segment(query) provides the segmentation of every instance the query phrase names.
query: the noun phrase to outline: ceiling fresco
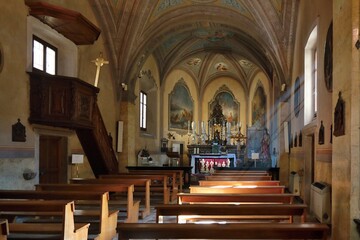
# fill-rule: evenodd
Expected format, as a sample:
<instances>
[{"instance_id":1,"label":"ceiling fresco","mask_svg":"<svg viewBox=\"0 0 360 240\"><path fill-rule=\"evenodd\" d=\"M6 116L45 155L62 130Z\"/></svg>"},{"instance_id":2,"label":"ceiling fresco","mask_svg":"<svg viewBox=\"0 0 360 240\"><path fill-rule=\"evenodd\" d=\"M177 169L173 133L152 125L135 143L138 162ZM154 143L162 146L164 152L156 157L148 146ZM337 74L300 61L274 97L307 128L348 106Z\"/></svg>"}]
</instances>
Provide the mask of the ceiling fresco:
<instances>
[{"instance_id":1,"label":"ceiling fresco","mask_svg":"<svg viewBox=\"0 0 360 240\"><path fill-rule=\"evenodd\" d=\"M100 18L102 33L106 39L110 61L115 63L112 67L119 85L125 81L132 87L148 56L153 55L159 67L160 80L164 80L173 69L184 69L192 75L198 83L199 88L206 83L206 79L215 76L228 76L232 77L246 86L250 82L250 78L258 71L263 71L274 84L287 83L291 69L290 60L293 53L295 25L299 0L90 0L95 11Z\"/></svg>"}]
</instances>

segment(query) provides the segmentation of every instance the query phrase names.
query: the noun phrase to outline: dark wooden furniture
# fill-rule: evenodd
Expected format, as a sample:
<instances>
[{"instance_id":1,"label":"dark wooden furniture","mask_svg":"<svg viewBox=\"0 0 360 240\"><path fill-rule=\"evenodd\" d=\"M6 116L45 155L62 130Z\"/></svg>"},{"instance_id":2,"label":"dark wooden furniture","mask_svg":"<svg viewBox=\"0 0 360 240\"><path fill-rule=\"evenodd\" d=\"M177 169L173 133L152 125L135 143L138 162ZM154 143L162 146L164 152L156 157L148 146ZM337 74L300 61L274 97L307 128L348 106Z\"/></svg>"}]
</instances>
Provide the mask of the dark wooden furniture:
<instances>
[{"instance_id":1,"label":"dark wooden furniture","mask_svg":"<svg viewBox=\"0 0 360 240\"><path fill-rule=\"evenodd\" d=\"M75 226L74 217L75 206L73 201L57 200L0 200L0 210L4 215L8 214L26 216L29 214L33 215L37 212L41 215L48 212L48 216L61 216L62 221L59 223L29 223L23 222L9 223L9 238L11 238L17 234L26 234L26 239L32 239L30 235L49 235L56 236L56 239L70 240L87 239L88 235L88 229L90 224L83 224Z\"/></svg>"},{"instance_id":2,"label":"dark wooden furniture","mask_svg":"<svg viewBox=\"0 0 360 240\"><path fill-rule=\"evenodd\" d=\"M75 219L75 223L90 222L89 234L95 235L97 240L107 240L116 236L116 228L118 217L118 210L109 210L109 192L97 192L91 191L87 192L81 191L45 191L23 190L0 190L0 198L5 199L40 200L66 200L75 201L76 208L74 212ZM85 200L94 201L98 202L98 205L90 209L81 209L81 201ZM34 213L34 217L40 215L39 213ZM48 214L42 213L47 217ZM19 213L15 213L15 216Z\"/></svg>"},{"instance_id":3,"label":"dark wooden furniture","mask_svg":"<svg viewBox=\"0 0 360 240\"><path fill-rule=\"evenodd\" d=\"M150 190L151 180L147 178L128 179L112 178L87 179L83 178L73 178L72 180L71 178L71 183L90 184L132 184L135 186L134 193L139 192L143 193L144 197L143 201L141 202L144 206L143 209L139 209L140 217L143 218L147 216L150 215L151 206L150 205Z\"/></svg>"},{"instance_id":4,"label":"dark wooden furniture","mask_svg":"<svg viewBox=\"0 0 360 240\"><path fill-rule=\"evenodd\" d=\"M99 89L88 83L77 78L62 76L52 76L52 75L30 72L30 110L29 122L32 124L40 124L50 126L67 128L75 130L84 151L87 157L95 176L102 174L115 174L118 170L118 162L99 109L97 103L97 96Z\"/></svg>"},{"instance_id":5,"label":"dark wooden furniture","mask_svg":"<svg viewBox=\"0 0 360 240\"><path fill-rule=\"evenodd\" d=\"M254 187L242 186L237 186L233 187L229 186L221 187L208 186L210 187L200 186L194 186L190 187L190 193L225 193L232 194L230 193L237 194L281 194L285 192L285 186L258 186Z\"/></svg>"},{"instance_id":6,"label":"dark wooden furniture","mask_svg":"<svg viewBox=\"0 0 360 240\"><path fill-rule=\"evenodd\" d=\"M260 220L261 221L287 221L293 224L293 216L300 216L302 224L306 219L306 213L307 205L303 204L244 204L240 205L226 204L189 204L185 205L171 204L169 205L158 205L155 207L156 211L156 223L163 223L163 217L170 216L176 216L177 221L179 224L179 216L193 222L201 219L209 220L209 219L237 221L239 220L252 221Z\"/></svg>"},{"instance_id":7,"label":"dark wooden furniture","mask_svg":"<svg viewBox=\"0 0 360 240\"><path fill-rule=\"evenodd\" d=\"M126 168L129 170L154 170L152 171L159 170L179 170L183 171L183 188L188 188L190 185L191 171L192 167L190 166L127 166Z\"/></svg>"},{"instance_id":8,"label":"dark wooden furniture","mask_svg":"<svg viewBox=\"0 0 360 240\"><path fill-rule=\"evenodd\" d=\"M103 184L37 184L36 187L37 190L54 191L70 191L101 192L109 192L122 193L126 193L126 199L124 203L121 203L121 206L124 205L126 209L127 215L125 222L138 222L140 201L133 200L134 184ZM123 210L120 207L119 210Z\"/></svg>"},{"instance_id":9,"label":"dark wooden furniture","mask_svg":"<svg viewBox=\"0 0 360 240\"><path fill-rule=\"evenodd\" d=\"M186 204L209 203L231 203L235 204L240 203L293 203L296 195L292 194L265 194L267 195L261 194L236 194L214 193L178 193L178 204Z\"/></svg>"},{"instance_id":10,"label":"dark wooden furniture","mask_svg":"<svg viewBox=\"0 0 360 240\"><path fill-rule=\"evenodd\" d=\"M181 224L171 223L167 224L145 223L136 223L122 224L118 224L118 240L137 239L318 239L327 240L329 228L326 224L312 223L280 223L261 223L217 224Z\"/></svg>"}]
</instances>

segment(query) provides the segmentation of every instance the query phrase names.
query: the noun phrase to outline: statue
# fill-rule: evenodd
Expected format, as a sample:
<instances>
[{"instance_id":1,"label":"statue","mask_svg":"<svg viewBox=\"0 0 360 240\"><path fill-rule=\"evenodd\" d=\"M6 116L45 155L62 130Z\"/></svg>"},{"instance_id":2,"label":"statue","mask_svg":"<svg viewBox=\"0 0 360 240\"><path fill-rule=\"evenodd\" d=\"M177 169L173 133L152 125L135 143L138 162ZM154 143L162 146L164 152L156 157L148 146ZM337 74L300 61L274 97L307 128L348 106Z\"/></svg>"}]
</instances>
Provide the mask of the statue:
<instances>
[{"instance_id":1,"label":"statue","mask_svg":"<svg viewBox=\"0 0 360 240\"><path fill-rule=\"evenodd\" d=\"M265 128L263 136L261 143L261 148L260 159L264 161L266 161L270 160L270 136L267 129Z\"/></svg>"},{"instance_id":2,"label":"statue","mask_svg":"<svg viewBox=\"0 0 360 240\"><path fill-rule=\"evenodd\" d=\"M334 133L333 131L334 136L340 136L345 134L345 103L341 96L341 92L339 92L339 95L337 103L335 108L334 117Z\"/></svg>"}]
</instances>

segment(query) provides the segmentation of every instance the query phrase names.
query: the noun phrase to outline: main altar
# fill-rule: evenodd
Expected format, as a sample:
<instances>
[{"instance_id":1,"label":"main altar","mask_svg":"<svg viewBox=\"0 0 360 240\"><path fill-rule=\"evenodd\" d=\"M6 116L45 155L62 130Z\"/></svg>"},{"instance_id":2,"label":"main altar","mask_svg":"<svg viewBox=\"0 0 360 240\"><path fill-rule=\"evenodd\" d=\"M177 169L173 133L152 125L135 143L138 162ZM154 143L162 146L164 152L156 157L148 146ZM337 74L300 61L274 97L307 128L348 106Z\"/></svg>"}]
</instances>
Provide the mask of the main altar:
<instances>
[{"instance_id":1,"label":"main altar","mask_svg":"<svg viewBox=\"0 0 360 240\"><path fill-rule=\"evenodd\" d=\"M272 167L271 163L270 146L270 137L267 129L263 127L246 127L246 136L242 132L242 126L241 122L234 123L228 121L223 114L221 105L217 102L213 108L208 121L197 124L193 122L189 124L188 135L188 155L192 169L192 174L203 174L212 173L217 168L257 169L268 169Z\"/></svg>"}]
</instances>

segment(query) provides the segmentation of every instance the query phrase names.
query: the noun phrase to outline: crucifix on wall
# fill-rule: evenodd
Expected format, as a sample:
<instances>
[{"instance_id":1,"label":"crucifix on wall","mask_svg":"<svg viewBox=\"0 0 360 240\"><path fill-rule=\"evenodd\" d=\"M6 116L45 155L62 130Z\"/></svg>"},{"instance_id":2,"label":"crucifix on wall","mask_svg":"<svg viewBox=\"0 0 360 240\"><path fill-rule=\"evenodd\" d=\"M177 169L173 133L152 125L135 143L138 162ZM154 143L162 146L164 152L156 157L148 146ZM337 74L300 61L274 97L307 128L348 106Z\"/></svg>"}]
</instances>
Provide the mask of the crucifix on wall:
<instances>
[{"instance_id":1,"label":"crucifix on wall","mask_svg":"<svg viewBox=\"0 0 360 240\"><path fill-rule=\"evenodd\" d=\"M103 57L101 51L99 57L92 61L91 62L95 63L96 67L97 67L96 72L95 81L94 86L97 87L98 83L99 76L101 67L105 64L109 64L109 61L105 60Z\"/></svg>"}]
</instances>

